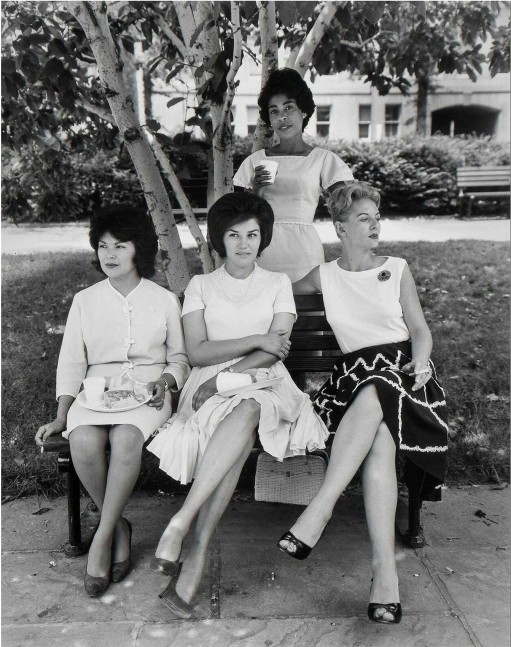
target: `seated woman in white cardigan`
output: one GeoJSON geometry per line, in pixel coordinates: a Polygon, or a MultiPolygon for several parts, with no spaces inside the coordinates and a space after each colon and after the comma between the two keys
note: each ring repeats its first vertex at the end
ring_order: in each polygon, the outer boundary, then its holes
{"type": "Polygon", "coordinates": [[[153,275],[158,242],[151,220],[144,212],[125,205],[118,205],[92,218],[89,236],[91,245],[96,254],[95,267],[108,278],[76,294],[69,313],[57,367],[57,388],[58,410],[55,420],[40,427],[35,440],[40,445],[51,435],[60,432],[69,439],[73,464],[82,483],[101,512],[100,522],[90,546],[84,582],[88,596],[96,597],[104,593],[111,582],[119,582],[129,573],[130,565],[132,526],[122,513],[139,475],[143,445],[153,432],[167,420],[172,413],[170,391],[181,389],[189,373],[182,328],[180,302],[174,294],[147,279],[153,275]],[[126,376],[147,386],[147,395],[153,394],[149,402],[126,412],[116,411],[103,412],[84,408],[76,398],[85,377],[118,378],[126,376]],[[105,456],[108,442],[110,446],[110,460],[105,456]]]}

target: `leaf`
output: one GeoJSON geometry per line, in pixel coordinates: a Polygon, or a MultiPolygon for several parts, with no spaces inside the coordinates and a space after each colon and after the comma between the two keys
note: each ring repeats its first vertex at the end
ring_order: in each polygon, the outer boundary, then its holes
{"type": "Polygon", "coordinates": [[[68,54],[67,47],[61,39],[55,38],[49,43],[48,48],[48,53],[57,56],[64,56],[68,54]]]}
{"type": "Polygon", "coordinates": [[[69,70],[65,69],[59,76],[57,81],[57,85],[60,91],[67,90],[73,87],[74,83],[74,76],[69,70]]]}
{"type": "Polygon", "coordinates": [[[486,394],[486,399],[491,402],[499,401],[501,399],[496,394],[492,393],[487,395],[486,394]]]}
{"type": "Polygon", "coordinates": [[[161,125],[157,120],[151,119],[146,120],[146,125],[151,131],[156,132],[161,129],[161,125]]]}
{"type": "Polygon", "coordinates": [[[53,57],[47,61],[43,69],[43,73],[51,79],[56,82],[61,74],[65,69],[63,64],[61,60],[57,58],[53,57]]]}
{"type": "Polygon", "coordinates": [[[42,507],[44,508],[41,508],[32,513],[32,515],[39,515],[44,514],[50,511],[51,511],[51,509],[46,507],[42,507]]]}
{"type": "Polygon", "coordinates": [[[163,59],[161,58],[163,57],[158,56],[153,62],[148,69],[147,72],[149,75],[155,70],[163,59]]]}
{"type": "Polygon", "coordinates": [[[134,42],[132,38],[127,36],[124,36],[120,38],[123,46],[129,53],[134,54],[134,42]]]}
{"type": "Polygon", "coordinates": [[[174,97],[174,98],[168,101],[166,105],[167,105],[167,108],[169,108],[184,100],[186,98],[184,97],[174,97]]]}
{"type": "Polygon", "coordinates": [[[203,21],[203,22],[199,24],[193,32],[190,38],[190,42],[189,46],[190,48],[194,46],[197,39],[201,32],[205,29],[206,21],[203,21]]]}
{"type": "Polygon", "coordinates": [[[421,0],[412,0],[411,4],[412,4],[418,13],[425,18],[426,18],[427,6],[425,1],[421,0]]]}
{"type": "Polygon", "coordinates": [[[285,26],[292,26],[296,21],[296,6],[295,2],[287,1],[279,1],[275,3],[278,14],[281,21],[285,26]]]}
{"type": "Polygon", "coordinates": [[[364,8],[364,16],[371,24],[376,25],[384,13],[385,11],[385,2],[368,2],[364,8]]]}
{"type": "Polygon", "coordinates": [[[16,71],[16,65],[14,59],[4,56],[3,55],[1,64],[2,66],[2,73],[11,74],[16,71]]]}
{"type": "Polygon", "coordinates": [[[170,83],[168,82],[177,75],[183,69],[184,65],[183,64],[179,64],[167,75],[166,79],[166,83],[170,83]]]}

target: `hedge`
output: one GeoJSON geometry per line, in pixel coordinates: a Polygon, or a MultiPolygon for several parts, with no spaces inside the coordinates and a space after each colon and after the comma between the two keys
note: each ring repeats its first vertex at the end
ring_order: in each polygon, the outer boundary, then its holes
{"type": "MultiPolygon", "coordinates": [[[[383,211],[387,215],[448,215],[457,213],[456,168],[460,166],[510,165],[509,146],[494,141],[489,137],[463,136],[458,137],[434,136],[426,138],[412,137],[389,139],[378,142],[317,141],[317,144],[333,150],[350,166],[356,179],[365,180],[381,190],[383,211]]],[[[118,202],[143,203],[143,195],[127,152],[100,151],[92,155],[81,152],[67,152],[36,155],[32,149],[18,153],[3,151],[2,218],[18,222],[54,222],[80,220],[105,203],[118,202]]],[[[200,186],[207,176],[207,152],[205,142],[185,140],[181,145],[175,139],[168,141],[166,149],[185,187],[190,188],[193,206],[205,206],[206,196],[200,186]],[[200,188],[191,189],[197,182],[200,188]]],[[[234,168],[251,152],[251,140],[236,138],[234,145],[234,168]]],[[[502,212],[502,204],[487,201],[483,206],[485,214],[502,212]]]]}

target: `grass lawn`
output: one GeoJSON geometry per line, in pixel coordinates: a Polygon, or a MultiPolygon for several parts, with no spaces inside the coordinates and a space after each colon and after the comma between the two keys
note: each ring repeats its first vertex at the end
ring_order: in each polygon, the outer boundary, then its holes
{"type": "MultiPolygon", "coordinates": [[[[434,341],[433,359],[447,393],[449,407],[451,447],[449,458],[448,483],[509,480],[509,248],[507,244],[481,241],[452,241],[443,243],[387,243],[381,245],[379,253],[405,257],[410,264],[434,341]]],[[[38,426],[52,419],[56,411],[55,394],[55,373],[62,332],[73,295],[102,277],[89,264],[91,255],[85,251],[53,254],[4,255],[2,279],[3,392],[2,403],[2,474],[4,494],[17,495],[37,492],[54,493],[63,490],[55,465],[55,456],[39,454],[33,440],[38,426]]],[[[162,478],[151,459],[146,461],[139,485],[153,487],[162,478]]],[[[338,245],[328,245],[327,260],[335,258],[339,251],[338,245]]],[[[197,265],[193,250],[186,250],[190,260],[197,265]]],[[[164,277],[160,275],[156,280],[164,286],[164,277]]]]}

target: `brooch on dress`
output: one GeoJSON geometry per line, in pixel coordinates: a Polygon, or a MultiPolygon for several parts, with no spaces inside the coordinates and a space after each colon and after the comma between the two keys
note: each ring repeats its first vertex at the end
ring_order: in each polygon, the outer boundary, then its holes
{"type": "Polygon", "coordinates": [[[391,276],[391,272],[387,270],[382,270],[377,276],[378,280],[383,282],[384,281],[388,281],[391,276]]]}

